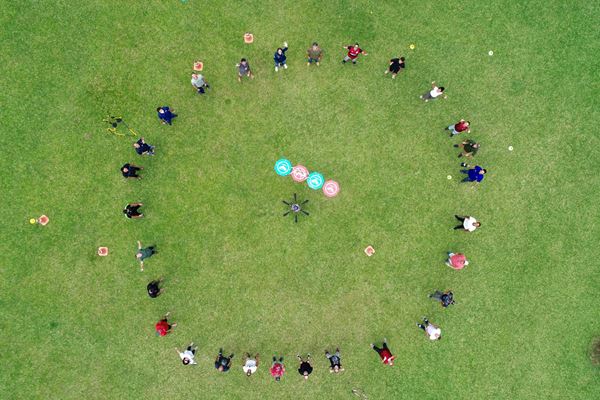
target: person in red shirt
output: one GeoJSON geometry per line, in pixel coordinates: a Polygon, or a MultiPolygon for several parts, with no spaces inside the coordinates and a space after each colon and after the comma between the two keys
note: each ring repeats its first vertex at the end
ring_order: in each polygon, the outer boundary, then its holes
{"type": "Polygon", "coordinates": [[[448,126],[446,129],[447,130],[451,131],[451,137],[459,134],[466,131],[468,133],[470,133],[470,122],[463,119],[460,120],[460,121],[454,124],[448,126]]]}
{"type": "Polygon", "coordinates": [[[462,269],[470,263],[466,260],[465,254],[461,253],[456,253],[449,252],[448,255],[448,260],[446,261],[446,265],[456,270],[460,270],[462,269]]]}
{"type": "Polygon", "coordinates": [[[358,43],[353,44],[355,45],[350,45],[343,47],[343,48],[347,50],[347,54],[342,61],[344,64],[349,61],[352,61],[353,65],[356,65],[357,61],[357,59],[360,54],[367,55],[365,51],[360,48],[358,43]]]}
{"type": "Polygon", "coordinates": [[[384,338],[383,341],[383,346],[384,347],[380,348],[376,346],[372,343],[370,345],[372,349],[376,351],[379,355],[383,363],[393,367],[393,363],[395,358],[392,354],[388,347],[386,338],[384,338]]]}
{"type": "Polygon", "coordinates": [[[274,377],[276,381],[280,381],[281,378],[285,372],[285,368],[283,362],[283,357],[280,357],[278,361],[275,355],[273,359],[272,367],[270,368],[270,372],[273,377],[274,377]]]}
{"type": "Polygon", "coordinates": [[[169,333],[170,333],[171,328],[177,326],[177,323],[171,324],[168,323],[168,318],[170,314],[171,313],[167,312],[162,319],[155,324],[155,328],[157,336],[165,336],[169,333]]]}

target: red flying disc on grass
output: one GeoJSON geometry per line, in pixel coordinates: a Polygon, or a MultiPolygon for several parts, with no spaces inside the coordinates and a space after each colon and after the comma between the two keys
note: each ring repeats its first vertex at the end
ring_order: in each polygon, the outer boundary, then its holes
{"type": "Polygon", "coordinates": [[[193,70],[196,71],[202,71],[203,69],[203,62],[198,60],[199,61],[195,61],[193,65],[193,70]]]}
{"type": "Polygon", "coordinates": [[[97,251],[97,254],[100,256],[107,256],[109,251],[107,247],[99,247],[97,251]]]}
{"type": "Polygon", "coordinates": [[[253,43],[254,39],[253,34],[249,33],[245,33],[244,36],[244,42],[247,44],[253,43]]]}
{"type": "Polygon", "coordinates": [[[297,165],[293,167],[291,174],[292,179],[297,182],[301,182],[305,181],[308,177],[309,176],[309,172],[307,168],[302,165],[297,165]]]}
{"type": "Polygon", "coordinates": [[[45,215],[43,215],[38,218],[37,222],[43,226],[47,225],[49,221],[49,218],[45,215]]]}

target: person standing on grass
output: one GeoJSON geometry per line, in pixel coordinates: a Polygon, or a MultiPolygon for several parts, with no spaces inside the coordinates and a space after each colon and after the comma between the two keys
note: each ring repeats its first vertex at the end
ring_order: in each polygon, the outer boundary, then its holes
{"type": "Polygon", "coordinates": [[[448,258],[446,262],[446,265],[456,270],[460,270],[464,268],[465,266],[469,265],[469,263],[463,253],[456,253],[448,252],[448,258]]]}
{"type": "Polygon", "coordinates": [[[204,94],[206,91],[206,89],[211,88],[205,80],[202,74],[198,74],[194,73],[191,78],[191,83],[192,87],[196,90],[197,94],[204,94]]]}
{"type": "Polygon", "coordinates": [[[147,286],[147,292],[150,298],[155,298],[157,297],[164,292],[164,289],[159,287],[163,281],[163,278],[159,278],[161,279],[150,281],[147,286]]]}
{"type": "Polygon", "coordinates": [[[146,248],[142,248],[142,245],[140,241],[137,241],[138,247],[138,249],[136,253],[136,258],[140,263],[141,272],[142,271],[144,271],[144,260],[152,256],[157,253],[155,246],[150,246],[146,248]]]}
{"type": "Polygon", "coordinates": [[[390,366],[393,366],[395,355],[394,357],[388,347],[386,338],[383,339],[383,344],[382,348],[380,348],[376,346],[372,343],[370,345],[371,348],[378,353],[381,359],[383,364],[386,364],[390,366]]]}
{"type": "Polygon", "coordinates": [[[286,41],[283,44],[283,48],[278,48],[274,54],[275,73],[276,72],[278,72],[279,68],[282,67],[286,70],[288,68],[286,62],[286,53],[288,49],[288,45],[286,41]]]}
{"type": "Polygon", "coordinates": [[[193,341],[186,349],[186,350],[182,352],[177,348],[175,349],[177,352],[184,366],[185,365],[196,365],[197,363],[195,360],[195,353],[197,349],[197,345],[195,347],[193,341]]]}
{"type": "Polygon", "coordinates": [[[139,213],[139,209],[142,205],[143,207],[143,203],[129,203],[123,210],[123,212],[127,218],[132,219],[144,218],[143,217],[143,213],[139,213]]]}
{"type": "Polygon", "coordinates": [[[461,229],[467,232],[472,232],[481,226],[481,223],[476,220],[475,218],[468,216],[464,216],[454,215],[457,220],[463,222],[455,227],[454,226],[454,230],[458,230],[461,229]]]}
{"type": "Polygon", "coordinates": [[[309,352],[305,360],[299,353],[297,356],[298,360],[299,358],[300,364],[298,370],[299,374],[303,376],[305,380],[308,380],[309,376],[312,372],[313,368],[311,364],[311,357],[309,352]]]}
{"type": "Polygon", "coordinates": [[[361,54],[365,56],[368,54],[365,51],[360,48],[358,43],[353,44],[355,45],[350,45],[342,47],[346,50],[347,50],[347,54],[342,61],[344,64],[349,61],[351,61],[353,65],[356,65],[358,57],[361,54]]]}
{"type": "Polygon", "coordinates": [[[236,64],[236,65],[238,72],[238,81],[240,82],[242,81],[242,77],[246,76],[251,79],[255,78],[250,68],[250,66],[248,62],[245,58],[242,58],[240,62],[241,63],[236,64]]]}
{"type": "Polygon", "coordinates": [[[416,323],[417,327],[418,327],[423,330],[428,338],[433,341],[442,339],[441,338],[441,329],[437,326],[433,324],[432,324],[428,321],[427,317],[423,317],[423,323],[416,323]]]}
{"type": "Polygon", "coordinates": [[[470,165],[465,163],[461,163],[460,166],[470,169],[462,170],[460,172],[467,175],[461,182],[475,182],[479,183],[483,180],[487,170],[477,165],[473,168],[470,168],[470,165]]]}
{"type": "Polygon", "coordinates": [[[428,100],[433,100],[437,98],[442,95],[445,89],[445,88],[440,86],[440,87],[436,86],[435,82],[434,80],[431,84],[432,88],[431,90],[420,96],[420,98],[426,102],[430,101],[428,100]]]}
{"type": "Polygon", "coordinates": [[[449,289],[445,292],[444,292],[437,290],[433,293],[428,295],[428,297],[434,300],[439,301],[442,307],[446,308],[451,305],[455,303],[453,298],[453,294],[449,289]]]}
{"type": "Polygon", "coordinates": [[[341,357],[339,348],[336,348],[335,354],[331,354],[328,350],[325,350],[325,355],[328,360],[329,360],[330,364],[330,373],[338,373],[344,371],[344,369],[341,364],[341,357]]]}
{"type": "Polygon", "coordinates": [[[460,120],[460,121],[445,128],[451,132],[451,137],[459,134],[464,132],[469,133],[470,133],[470,122],[463,119],[460,120]]]}
{"type": "Polygon", "coordinates": [[[310,66],[313,62],[318,66],[319,66],[322,59],[322,56],[323,52],[317,42],[313,42],[312,46],[307,49],[307,66],[310,66]]]}
{"type": "Polygon", "coordinates": [[[167,124],[172,125],[172,120],[178,115],[173,112],[176,111],[171,109],[167,106],[163,106],[156,109],[158,117],[162,124],[167,124]]]}
{"type": "Polygon", "coordinates": [[[392,79],[395,79],[396,75],[403,69],[405,68],[405,59],[404,57],[400,57],[398,58],[394,58],[390,60],[388,69],[385,72],[386,75],[391,72],[392,74],[392,79]]]}
{"type": "Polygon", "coordinates": [[[177,324],[176,323],[170,324],[168,322],[168,318],[171,312],[167,312],[162,319],[155,324],[155,328],[157,336],[165,336],[170,333],[172,328],[177,326],[177,324]]]}
{"type": "Polygon", "coordinates": [[[252,374],[256,372],[259,364],[259,355],[258,353],[252,358],[249,353],[245,353],[243,361],[242,368],[244,372],[248,377],[252,375],[252,374]]]}
{"type": "Polygon", "coordinates": [[[144,137],[141,137],[138,141],[133,144],[133,146],[135,150],[138,155],[154,155],[154,146],[152,146],[146,143],[144,137]]]}
{"type": "Polygon", "coordinates": [[[280,381],[285,372],[285,367],[283,361],[283,357],[279,357],[279,359],[276,358],[276,356],[273,356],[273,360],[272,365],[270,369],[270,373],[274,378],[276,381],[280,381]]]}
{"type": "Polygon", "coordinates": [[[227,372],[230,368],[231,364],[231,360],[234,356],[233,352],[227,357],[223,356],[223,350],[224,349],[220,348],[214,364],[216,369],[221,372],[227,372]]]}
{"type": "Polygon", "coordinates": [[[131,178],[140,179],[143,178],[137,174],[138,171],[143,170],[143,167],[141,167],[128,163],[127,163],[122,166],[121,170],[123,177],[127,178],[131,178]]]}
{"type": "Polygon", "coordinates": [[[464,157],[469,158],[473,157],[476,154],[480,147],[480,144],[470,139],[468,139],[459,144],[455,144],[454,147],[462,148],[462,152],[458,155],[458,158],[464,157]]]}

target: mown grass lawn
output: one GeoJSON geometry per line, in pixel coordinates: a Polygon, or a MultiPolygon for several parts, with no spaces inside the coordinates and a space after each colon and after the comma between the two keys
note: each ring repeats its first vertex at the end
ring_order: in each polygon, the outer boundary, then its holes
{"type": "Polygon", "coordinates": [[[197,398],[202,399],[351,399],[351,388],[362,388],[370,399],[591,399],[599,396],[600,379],[587,354],[591,340],[600,335],[598,294],[599,149],[598,73],[600,7],[594,2],[314,1],[42,1],[7,2],[0,17],[3,48],[0,100],[2,116],[0,282],[2,320],[0,392],[5,399],[197,398]],[[463,117],[473,122],[470,137],[483,143],[475,161],[490,172],[480,185],[459,184],[459,159],[453,145],[468,136],[449,138],[443,127],[463,117]],[[342,192],[334,200],[274,173],[272,164],[282,156],[340,182],[342,192]],[[102,119],[108,112],[121,115],[156,148],[156,157],[140,159],[131,148],[132,139],[107,136],[102,119]],[[310,216],[296,224],[282,217],[282,201],[295,193],[307,200],[310,216]],[[196,96],[189,84],[192,62],[199,57],[205,62],[204,74],[212,88],[207,96],[196,96]],[[393,368],[383,367],[368,344],[386,337],[398,361],[393,368]],[[444,340],[430,343],[414,325],[423,314],[442,327],[444,340]],[[357,66],[341,65],[342,46],[357,41],[369,53],[357,66]],[[346,371],[338,376],[329,375],[323,349],[340,346],[346,371]],[[183,367],[173,349],[193,341],[199,345],[197,367],[183,367]],[[141,273],[133,256],[137,239],[160,250],[141,273]],[[268,361],[274,352],[286,356],[288,372],[279,384],[268,375],[268,361]],[[453,231],[455,213],[476,216],[484,225],[472,234],[453,231]],[[472,263],[464,271],[453,271],[442,264],[447,250],[465,252],[472,263]],[[219,347],[236,353],[233,370],[218,374],[211,363],[219,347]],[[294,354],[312,352],[316,368],[307,383],[299,377],[294,354]],[[265,361],[251,379],[241,373],[241,355],[259,351],[265,361]],[[426,297],[432,290],[452,288],[458,304],[444,310],[426,297]],[[166,338],[155,337],[152,325],[168,310],[179,326],[166,338]],[[434,79],[447,88],[448,99],[425,104],[418,99],[434,79]],[[306,67],[305,49],[316,39],[326,52],[321,67],[306,67]],[[383,75],[388,59],[405,55],[408,68],[394,81],[383,75]],[[179,115],[173,126],[160,126],[154,112],[158,105],[171,105],[179,115]],[[118,170],[126,161],[145,166],[141,181],[124,181],[118,170]],[[289,70],[273,72],[272,53],[286,39],[289,70]],[[238,84],[234,64],[248,57],[257,79],[238,84]],[[146,219],[126,220],[120,210],[132,201],[143,201],[146,219]],[[145,294],[147,281],[164,276],[166,292],[155,301],[145,294]],[[46,213],[51,219],[47,227],[28,225],[28,219],[46,213]],[[111,248],[108,258],[94,255],[100,244],[111,248]],[[247,30],[256,36],[252,46],[242,43],[247,30]],[[369,243],[377,250],[370,259],[362,251],[369,243]]]}

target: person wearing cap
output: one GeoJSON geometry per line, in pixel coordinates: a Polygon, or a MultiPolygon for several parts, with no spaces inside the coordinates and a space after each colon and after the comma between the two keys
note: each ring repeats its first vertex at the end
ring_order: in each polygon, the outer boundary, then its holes
{"type": "Polygon", "coordinates": [[[338,373],[344,371],[344,369],[341,364],[341,357],[339,348],[336,348],[335,354],[331,354],[328,350],[325,350],[325,355],[328,360],[329,360],[330,364],[330,373],[338,373]]]}
{"type": "Polygon", "coordinates": [[[198,94],[204,94],[206,89],[210,88],[208,84],[205,80],[202,74],[194,73],[191,78],[191,84],[198,94]]]}
{"type": "Polygon", "coordinates": [[[195,354],[197,347],[196,345],[195,347],[193,341],[186,349],[186,350],[182,352],[177,348],[175,349],[179,355],[180,358],[184,366],[185,365],[196,365],[197,363],[195,360],[195,354]]]}
{"type": "Polygon", "coordinates": [[[453,297],[453,293],[449,290],[445,292],[444,292],[437,290],[433,293],[428,295],[428,297],[434,300],[439,301],[442,307],[446,308],[453,304],[455,304],[453,297]]]}
{"type": "Polygon", "coordinates": [[[299,374],[302,375],[305,380],[308,380],[309,376],[312,372],[313,368],[311,364],[311,357],[309,352],[305,360],[299,353],[297,356],[298,360],[299,358],[300,364],[298,370],[299,374]]]}
{"type": "Polygon", "coordinates": [[[311,48],[310,46],[307,50],[307,66],[309,66],[313,63],[314,63],[318,66],[319,66],[321,61],[323,52],[317,42],[313,42],[311,48]]]}
{"type": "Polygon", "coordinates": [[[481,223],[477,221],[474,217],[468,216],[463,216],[455,215],[456,219],[461,222],[461,224],[454,227],[454,230],[462,230],[466,232],[472,232],[481,226],[481,223]]]}
{"type": "Polygon", "coordinates": [[[382,348],[380,348],[371,343],[370,346],[373,350],[377,352],[381,359],[383,364],[390,365],[388,366],[393,366],[395,355],[394,357],[388,347],[386,338],[383,339],[383,344],[382,348]]]}
{"type": "Polygon", "coordinates": [[[221,372],[227,372],[230,368],[231,364],[231,360],[234,356],[233,352],[227,357],[223,356],[223,350],[224,349],[220,348],[214,364],[215,368],[216,369],[221,372]]]}
{"type": "Polygon", "coordinates": [[[429,322],[429,321],[426,316],[422,318],[423,322],[421,323],[416,323],[417,327],[418,327],[423,330],[428,338],[433,341],[440,340],[441,338],[441,329],[437,326],[429,322]]]}
{"type": "Polygon", "coordinates": [[[258,352],[254,357],[251,357],[249,353],[245,353],[243,361],[242,368],[244,372],[247,376],[250,376],[256,372],[259,364],[259,356],[258,352]]]}
{"type": "Polygon", "coordinates": [[[446,262],[446,265],[456,270],[460,270],[464,268],[465,266],[469,265],[469,263],[463,253],[456,253],[449,252],[448,254],[448,258],[446,262]]]}
{"type": "Polygon", "coordinates": [[[276,381],[280,381],[285,372],[285,367],[283,363],[283,357],[279,357],[279,359],[278,360],[276,356],[273,356],[273,360],[272,365],[270,369],[270,373],[274,378],[276,381]]]}

